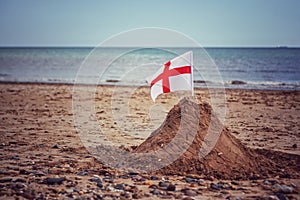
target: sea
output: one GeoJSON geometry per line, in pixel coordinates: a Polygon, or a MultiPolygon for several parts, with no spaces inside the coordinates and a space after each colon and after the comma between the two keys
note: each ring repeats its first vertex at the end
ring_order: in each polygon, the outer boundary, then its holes
{"type": "MultiPolygon", "coordinates": [[[[2,47],[0,50],[0,82],[35,83],[93,84],[126,85],[138,85],[143,86],[147,85],[146,78],[152,74],[167,61],[177,56],[174,52],[199,51],[199,49],[189,48],[176,48],[176,51],[165,50],[164,48],[137,48],[111,47],[91,48],[93,47],[2,47]]],[[[194,56],[195,66],[197,73],[194,73],[194,86],[200,88],[210,87],[208,83],[218,83],[217,86],[228,88],[249,89],[278,90],[300,90],[300,48],[275,47],[271,48],[210,48],[201,49],[201,53],[205,52],[205,58],[201,64],[201,56],[194,56]]]]}

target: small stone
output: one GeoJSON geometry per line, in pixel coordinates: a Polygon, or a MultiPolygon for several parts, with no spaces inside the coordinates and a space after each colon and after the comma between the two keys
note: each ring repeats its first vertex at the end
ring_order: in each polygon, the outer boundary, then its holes
{"type": "Polygon", "coordinates": [[[25,184],[21,183],[14,183],[10,185],[10,188],[14,190],[18,190],[23,188],[27,188],[27,186],[25,184]]]}
{"type": "Polygon", "coordinates": [[[170,184],[167,186],[167,190],[170,191],[175,191],[176,190],[176,186],[172,184],[170,184]]]}
{"type": "Polygon", "coordinates": [[[263,181],[263,183],[268,185],[269,184],[273,185],[278,183],[278,181],[276,180],[271,180],[267,179],[263,181]]]}
{"type": "Polygon", "coordinates": [[[273,187],[273,189],[277,192],[287,194],[289,194],[293,193],[293,188],[285,185],[275,184],[273,187]]]}
{"type": "Polygon", "coordinates": [[[77,175],[82,176],[87,176],[89,173],[86,171],[81,171],[83,172],[78,172],[77,175]]]}
{"type": "Polygon", "coordinates": [[[122,192],[121,195],[123,197],[125,197],[125,199],[130,199],[131,198],[131,194],[128,192],[122,192]]]}
{"type": "Polygon", "coordinates": [[[140,177],[142,178],[138,179],[139,182],[143,182],[147,180],[143,177],[140,177]]]}
{"type": "Polygon", "coordinates": [[[194,200],[194,199],[190,197],[187,197],[183,198],[183,200],[194,200]]]}
{"type": "Polygon", "coordinates": [[[26,182],[26,180],[22,178],[17,178],[17,179],[13,181],[15,182],[24,182],[22,183],[26,182]]]}
{"type": "Polygon", "coordinates": [[[210,181],[214,181],[216,179],[212,176],[206,176],[206,179],[210,181]]]}
{"type": "Polygon", "coordinates": [[[153,184],[149,186],[149,188],[156,189],[158,188],[158,186],[153,184]]]}
{"type": "Polygon", "coordinates": [[[266,195],[262,197],[266,198],[264,199],[273,200],[279,200],[279,198],[275,195],[266,195]]]}
{"type": "Polygon", "coordinates": [[[197,193],[195,191],[188,189],[184,191],[184,194],[187,196],[193,197],[197,195],[197,193]]]}
{"type": "Polygon", "coordinates": [[[97,182],[97,187],[100,187],[98,188],[103,189],[103,185],[102,182],[97,182]]]}
{"type": "Polygon", "coordinates": [[[64,177],[60,177],[58,178],[46,178],[44,181],[45,183],[50,185],[57,184],[62,184],[65,179],[64,177]]]}
{"type": "Polygon", "coordinates": [[[116,189],[120,190],[124,190],[124,186],[126,185],[122,184],[117,184],[113,187],[116,189]]]}
{"type": "Polygon", "coordinates": [[[79,193],[80,193],[80,190],[78,188],[74,188],[73,191],[79,193]]]}
{"type": "Polygon", "coordinates": [[[198,179],[198,181],[197,181],[199,185],[201,185],[205,183],[205,180],[203,179],[198,179]]]}
{"type": "Polygon", "coordinates": [[[168,187],[169,184],[165,182],[159,182],[159,187],[168,187]]]}
{"type": "Polygon", "coordinates": [[[125,191],[127,191],[131,193],[135,193],[138,192],[138,188],[135,186],[130,186],[132,185],[128,186],[130,185],[125,185],[124,190],[125,191]]]}
{"type": "Polygon", "coordinates": [[[35,176],[45,176],[47,174],[41,171],[36,171],[35,174],[35,176]]]}
{"type": "Polygon", "coordinates": [[[228,196],[227,195],[226,200],[241,200],[241,198],[239,197],[232,196],[228,196]]]}
{"type": "Polygon", "coordinates": [[[153,180],[158,180],[160,179],[156,176],[151,176],[150,179],[153,180]]]}
{"type": "Polygon", "coordinates": [[[210,186],[211,189],[216,190],[221,190],[222,188],[220,184],[211,183],[210,186]]]}
{"type": "Polygon", "coordinates": [[[33,193],[28,190],[23,190],[25,191],[21,194],[24,198],[29,199],[35,199],[35,197],[34,193],[33,193]]]}
{"type": "Polygon", "coordinates": [[[277,196],[279,200],[288,200],[288,199],[284,194],[280,193],[278,193],[277,196]]]}
{"type": "Polygon", "coordinates": [[[149,192],[152,193],[154,195],[159,195],[160,193],[161,192],[157,189],[155,189],[149,192]]]}
{"type": "Polygon", "coordinates": [[[131,176],[135,176],[139,174],[136,172],[130,171],[132,172],[127,173],[131,176]]]}
{"type": "Polygon", "coordinates": [[[200,190],[206,190],[207,188],[207,186],[201,186],[197,189],[200,190]]]}
{"type": "Polygon", "coordinates": [[[3,177],[1,178],[0,179],[0,183],[9,182],[13,181],[12,180],[12,177],[3,177]]]}
{"type": "Polygon", "coordinates": [[[60,148],[58,144],[54,144],[56,145],[52,146],[53,147],[51,148],[58,149],[60,148]]]}
{"type": "Polygon", "coordinates": [[[99,183],[97,182],[102,182],[101,176],[100,178],[98,175],[93,175],[93,177],[89,179],[89,181],[99,183]]]}
{"type": "Polygon", "coordinates": [[[141,192],[137,192],[133,194],[132,197],[134,199],[140,199],[144,196],[143,195],[141,192]]]}
{"type": "Polygon", "coordinates": [[[74,191],[73,188],[67,188],[64,190],[68,193],[72,193],[74,191]]]}
{"type": "Polygon", "coordinates": [[[127,175],[121,175],[120,178],[124,179],[128,179],[130,177],[127,175]]]}
{"type": "Polygon", "coordinates": [[[20,156],[12,156],[11,159],[16,160],[20,160],[19,157],[20,156]]]}
{"type": "Polygon", "coordinates": [[[196,182],[196,180],[195,179],[190,177],[186,177],[185,180],[187,183],[196,182]]]}
{"type": "Polygon", "coordinates": [[[232,181],[231,184],[234,185],[238,186],[240,184],[238,182],[234,181],[232,181]]]}

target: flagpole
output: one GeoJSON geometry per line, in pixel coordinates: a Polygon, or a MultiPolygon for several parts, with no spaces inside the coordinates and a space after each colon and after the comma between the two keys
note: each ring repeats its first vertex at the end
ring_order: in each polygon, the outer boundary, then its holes
{"type": "Polygon", "coordinates": [[[190,58],[191,62],[191,77],[192,75],[191,80],[192,94],[193,98],[194,96],[194,82],[193,78],[194,80],[193,75],[193,51],[191,51],[191,60],[190,58]]]}

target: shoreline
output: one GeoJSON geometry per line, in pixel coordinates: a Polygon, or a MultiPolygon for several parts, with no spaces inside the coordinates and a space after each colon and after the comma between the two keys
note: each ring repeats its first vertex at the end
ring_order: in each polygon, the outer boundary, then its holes
{"type": "MultiPolygon", "coordinates": [[[[99,84],[83,83],[70,83],[50,82],[29,82],[31,81],[25,82],[3,81],[0,81],[0,85],[3,84],[9,85],[7,84],[16,85],[49,85],[49,86],[53,85],[64,86],[62,85],[71,86],[76,86],[74,85],[81,86],[85,86],[89,87],[94,86],[100,87],[98,86],[109,87],[114,87],[112,86],[120,87],[124,87],[128,88],[132,87],[139,88],[149,88],[149,86],[141,85],[118,84],[120,85],[111,83],[111,85],[109,82],[102,84],[104,83],[99,84]]],[[[216,89],[233,90],[237,90],[256,91],[275,91],[300,92],[300,87],[299,89],[291,88],[284,88],[280,89],[274,88],[276,89],[268,88],[237,88],[239,87],[233,88],[229,88],[225,87],[221,88],[215,87],[217,88],[199,87],[194,87],[194,90],[203,90],[216,89]]],[[[236,86],[242,85],[244,84],[236,84],[236,86]]]]}

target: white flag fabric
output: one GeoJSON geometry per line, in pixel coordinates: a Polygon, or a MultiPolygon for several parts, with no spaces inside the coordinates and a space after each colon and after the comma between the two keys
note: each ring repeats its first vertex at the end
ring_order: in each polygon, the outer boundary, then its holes
{"type": "Polygon", "coordinates": [[[164,66],[159,69],[148,81],[150,83],[151,93],[151,97],[153,101],[161,94],[170,92],[186,90],[191,91],[193,96],[193,71],[192,67],[193,63],[193,52],[189,51],[184,54],[177,57],[165,63],[164,66]]]}

